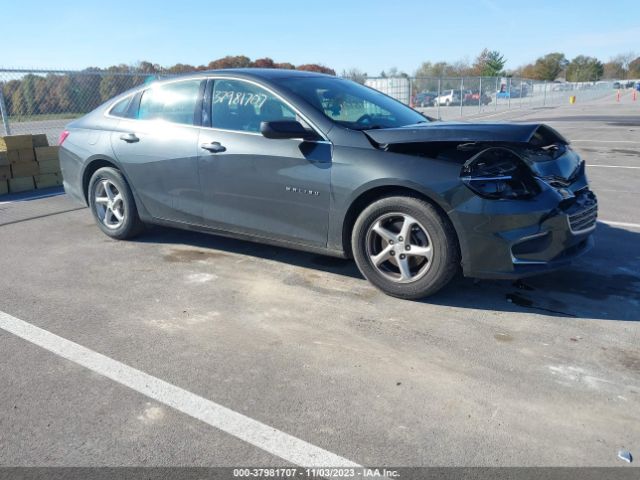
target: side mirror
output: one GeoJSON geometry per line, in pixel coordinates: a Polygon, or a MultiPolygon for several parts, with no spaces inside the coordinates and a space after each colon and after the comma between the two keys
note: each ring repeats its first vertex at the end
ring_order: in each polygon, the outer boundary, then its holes
{"type": "Polygon", "coordinates": [[[315,133],[306,129],[302,124],[297,121],[263,121],[260,125],[260,131],[265,138],[276,139],[293,139],[312,140],[317,138],[315,133]]]}

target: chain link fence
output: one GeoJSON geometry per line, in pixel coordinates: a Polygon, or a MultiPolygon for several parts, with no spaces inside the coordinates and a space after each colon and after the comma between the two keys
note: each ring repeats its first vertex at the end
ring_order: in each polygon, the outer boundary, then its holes
{"type": "Polygon", "coordinates": [[[142,72],[76,71],[32,70],[0,70],[0,114],[2,118],[0,133],[7,134],[29,134],[46,133],[50,143],[56,142],[65,125],[71,121],[91,111],[107,100],[127,90],[159,78],[159,74],[151,74],[142,72]]]}
{"type": "Polygon", "coordinates": [[[538,81],[516,77],[444,77],[440,78],[420,77],[397,77],[393,78],[365,78],[363,83],[397,99],[434,118],[449,120],[464,118],[489,116],[493,113],[517,109],[532,109],[567,104],[571,102],[580,103],[615,94],[614,81],[572,83],[566,82],[561,83],[538,81]]]}
{"type": "MultiPolygon", "coordinates": [[[[0,98],[1,134],[30,134],[45,133],[52,144],[57,141],[58,136],[68,122],[89,112],[107,100],[129,89],[168,75],[138,71],[111,71],[95,70],[73,71],[0,69],[0,98]]],[[[573,83],[540,82],[522,78],[510,77],[420,78],[413,77],[354,79],[393,97],[432,117],[446,120],[481,116],[510,109],[528,109],[569,103],[569,98],[573,96],[578,103],[613,94],[613,82],[573,83]]]]}

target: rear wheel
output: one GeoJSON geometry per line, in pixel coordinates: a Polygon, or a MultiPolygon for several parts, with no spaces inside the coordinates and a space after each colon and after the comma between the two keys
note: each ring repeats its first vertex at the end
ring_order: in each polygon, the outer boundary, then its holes
{"type": "Polygon", "coordinates": [[[392,296],[408,299],[423,298],[436,292],[449,282],[459,268],[459,254],[455,234],[451,225],[433,205],[419,198],[398,196],[384,198],[373,203],[362,212],[355,223],[352,235],[352,248],[355,260],[361,272],[371,283],[384,292],[392,296]]]}
{"type": "Polygon", "coordinates": [[[138,215],[133,195],[126,181],[120,171],[111,167],[105,167],[97,170],[90,179],[88,195],[90,207],[95,220],[100,229],[110,237],[118,239],[126,239],[135,237],[143,231],[144,225],[138,215]]]}

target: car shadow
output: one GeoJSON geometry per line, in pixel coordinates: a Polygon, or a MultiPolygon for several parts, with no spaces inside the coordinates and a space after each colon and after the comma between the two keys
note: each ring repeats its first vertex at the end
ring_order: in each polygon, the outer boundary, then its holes
{"type": "Polygon", "coordinates": [[[421,301],[428,303],[454,307],[507,312],[529,311],[557,317],[607,320],[640,321],[640,232],[622,229],[599,222],[595,235],[595,247],[580,258],[570,267],[553,272],[516,281],[496,281],[484,280],[478,281],[459,277],[437,294],[421,301]]]}
{"type": "MultiPolygon", "coordinates": [[[[567,269],[528,278],[518,281],[496,280],[475,280],[458,276],[446,287],[435,295],[416,302],[418,304],[433,304],[455,308],[509,312],[532,312],[554,317],[630,321],[640,321],[640,232],[622,229],[599,222],[596,233],[596,246],[567,269]]],[[[191,246],[256,257],[358,279],[363,278],[352,260],[337,258],[196,232],[160,227],[154,227],[135,241],[140,242],[191,246]]]]}
{"type": "Polygon", "coordinates": [[[212,249],[269,260],[355,278],[363,278],[352,260],[311,253],[303,251],[274,246],[192,231],[174,229],[169,227],[153,226],[144,234],[138,237],[134,241],[145,243],[180,244],[203,248],[212,249]]]}

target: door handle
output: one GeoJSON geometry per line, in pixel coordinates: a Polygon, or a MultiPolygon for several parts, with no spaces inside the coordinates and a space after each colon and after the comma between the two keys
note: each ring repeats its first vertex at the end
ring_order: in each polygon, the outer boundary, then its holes
{"type": "Polygon", "coordinates": [[[225,147],[218,142],[212,142],[208,143],[205,143],[201,144],[201,148],[202,148],[209,151],[213,153],[220,153],[226,151],[226,147],[225,147]]]}
{"type": "Polygon", "coordinates": [[[120,139],[128,143],[134,143],[139,141],[140,139],[133,133],[125,133],[120,136],[120,139]]]}

